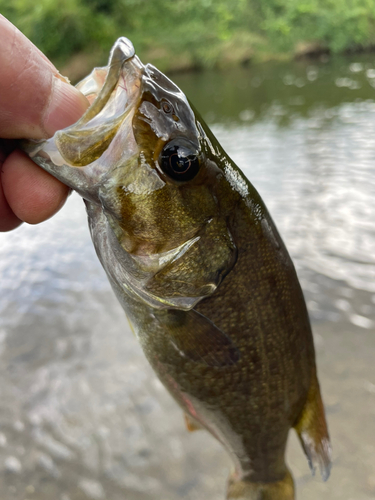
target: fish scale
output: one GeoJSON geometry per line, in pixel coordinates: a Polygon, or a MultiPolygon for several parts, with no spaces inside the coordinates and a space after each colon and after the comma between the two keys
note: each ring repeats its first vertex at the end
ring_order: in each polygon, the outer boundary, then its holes
{"type": "Polygon", "coordinates": [[[130,41],[122,37],[114,45],[107,68],[95,69],[77,88],[96,100],[78,122],[45,141],[26,142],[22,145],[36,163],[79,193],[85,200],[93,243],[99,258],[148,360],[162,382],[185,412],[188,430],[204,427],[221,442],[233,460],[234,469],[228,481],[227,499],[262,500],[291,500],[295,498],[293,479],[286,465],[284,456],[289,430],[295,428],[312,469],[318,464],[324,480],[328,478],[331,462],[331,450],[317,376],[313,340],[305,302],[292,261],[260,196],[245,176],[226,154],[198,113],[175,84],[151,65],[143,65],[136,55],[130,41]]]}

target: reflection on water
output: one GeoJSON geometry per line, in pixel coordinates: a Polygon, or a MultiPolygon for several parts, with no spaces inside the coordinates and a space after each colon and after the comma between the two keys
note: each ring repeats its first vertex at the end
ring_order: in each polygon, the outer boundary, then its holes
{"type": "Polygon", "coordinates": [[[233,149],[232,158],[240,165],[262,194],[281,231],[296,262],[302,268],[312,269],[332,278],[346,280],[350,286],[375,292],[375,236],[374,232],[375,156],[375,142],[370,139],[375,136],[375,103],[344,104],[337,110],[335,120],[317,125],[314,120],[295,119],[290,126],[280,129],[271,120],[229,129],[221,125],[213,127],[222,144],[229,150],[236,141],[239,146],[233,149]]]}
{"type": "MultiPolygon", "coordinates": [[[[220,446],[206,433],[185,433],[181,412],[154,377],[128,327],[97,260],[88,233],[83,204],[74,194],[60,214],[38,227],[24,226],[0,237],[1,300],[0,305],[0,492],[3,499],[74,500],[92,499],[131,500],[222,499],[230,463],[220,446]]],[[[363,57],[350,60],[309,64],[272,64],[235,71],[227,75],[212,73],[174,76],[209,122],[224,147],[245,172],[265,200],[295,261],[313,322],[320,375],[334,447],[334,470],[328,484],[311,478],[306,461],[293,436],[288,455],[296,480],[298,496],[302,499],[358,500],[375,498],[375,209],[375,64],[363,57]]]]}

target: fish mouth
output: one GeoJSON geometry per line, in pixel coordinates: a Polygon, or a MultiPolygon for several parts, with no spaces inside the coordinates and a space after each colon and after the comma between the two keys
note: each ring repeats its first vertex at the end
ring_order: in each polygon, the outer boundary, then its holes
{"type": "MultiPolygon", "coordinates": [[[[95,68],[91,74],[79,83],[76,87],[93,103],[77,123],[55,134],[54,141],[63,160],[71,166],[80,167],[93,163],[106,153],[114,139],[123,128],[124,122],[127,123],[130,114],[139,98],[142,78],[144,71],[144,66],[135,54],[134,47],[128,39],[121,37],[116,43],[111,52],[108,66],[104,68],[95,68]]],[[[106,154],[111,156],[111,164],[116,163],[116,155],[112,149],[106,154]]],[[[48,153],[49,149],[47,144],[43,151],[48,153]]],[[[57,158],[51,158],[56,165],[62,162],[56,163],[57,158]]]]}
{"type": "Polygon", "coordinates": [[[142,90],[142,80],[145,68],[135,53],[132,43],[123,36],[115,44],[110,55],[108,66],[94,69],[86,78],[77,84],[76,88],[86,96],[91,105],[78,122],[64,129],[57,131],[52,138],[42,141],[23,141],[21,146],[36,163],[66,184],[77,191],[86,199],[97,202],[97,197],[90,187],[99,185],[104,175],[108,175],[109,171],[117,167],[119,162],[136,153],[136,145],[132,129],[132,119],[140,99],[142,90]]]}

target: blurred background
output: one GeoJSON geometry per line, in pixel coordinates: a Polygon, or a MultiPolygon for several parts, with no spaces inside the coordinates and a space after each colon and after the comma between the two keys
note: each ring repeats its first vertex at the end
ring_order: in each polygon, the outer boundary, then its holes
{"type": "MultiPolygon", "coordinates": [[[[58,65],[62,72],[76,82],[96,65],[105,65],[113,41],[122,34],[130,38],[143,62],[152,62],[168,73],[194,103],[233,160],[240,166],[265,200],[293,258],[304,291],[313,327],[320,378],[334,450],[334,466],[328,483],[311,477],[305,457],[292,432],[288,450],[288,462],[294,474],[299,500],[369,500],[375,497],[375,53],[371,52],[375,39],[375,2],[360,0],[313,1],[229,0],[150,1],[130,0],[75,0],[59,1],[0,0],[0,10],[58,65]]],[[[105,278],[90,241],[83,202],[74,193],[58,216],[36,227],[24,225],[9,234],[0,234],[0,498],[6,500],[202,500],[222,500],[231,463],[218,443],[203,431],[190,434],[185,430],[182,414],[150,369],[105,278]]]]}
{"type": "Polygon", "coordinates": [[[276,0],[41,0],[35,2],[29,0],[0,0],[0,12],[11,21],[62,69],[69,73],[73,80],[84,77],[95,65],[104,65],[115,38],[125,35],[132,40],[141,59],[154,63],[162,71],[183,71],[212,68],[224,68],[252,62],[330,53],[334,54],[369,50],[375,45],[375,4],[373,0],[276,0]]]}

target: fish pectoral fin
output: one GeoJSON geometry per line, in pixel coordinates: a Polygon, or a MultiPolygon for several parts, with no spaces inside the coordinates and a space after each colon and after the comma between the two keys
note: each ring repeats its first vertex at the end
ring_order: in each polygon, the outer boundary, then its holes
{"type": "MultiPolygon", "coordinates": [[[[240,352],[229,337],[218,328],[208,318],[193,310],[187,311],[169,310],[167,314],[167,331],[170,341],[175,348],[183,356],[197,363],[203,364],[214,367],[223,367],[235,364],[240,358],[240,352]]],[[[165,325],[166,318],[162,321],[165,325]]]]}
{"type": "Polygon", "coordinates": [[[324,481],[328,480],[332,463],[332,451],[325,417],[324,408],[320,392],[319,384],[315,373],[308,393],[308,397],[305,405],[297,423],[294,427],[296,431],[309,462],[310,468],[313,474],[315,473],[315,468],[318,464],[321,475],[324,481]]]}
{"type": "Polygon", "coordinates": [[[185,412],[184,415],[184,416],[186,427],[189,432],[192,432],[203,429],[205,428],[195,419],[185,412]]]}

